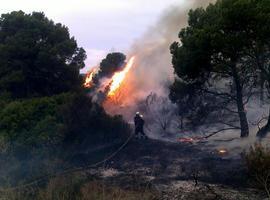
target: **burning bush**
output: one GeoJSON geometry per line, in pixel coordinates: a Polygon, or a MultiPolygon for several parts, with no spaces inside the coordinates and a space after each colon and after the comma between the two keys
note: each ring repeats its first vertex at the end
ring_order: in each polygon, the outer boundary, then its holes
{"type": "Polygon", "coordinates": [[[134,64],[135,56],[131,57],[127,63],[124,62],[126,58],[125,54],[119,53],[113,53],[107,55],[106,59],[103,59],[99,67],[93,69],[89,71],[85,78],[84,87],[88,89],[93,100],[94,101],[100,104],[107,100],[112,101],[117,97],[120,89],[123,85],[123,83],[129,71],[130,71],[134,64]]]}
{"type": "Polygon", "coordinates": [[[270,149],[262,146],[258,144],[254,145],[256,146],[250,148],[249,153],[248,151],[245,155],[245,161],[248,171],[249,174],[252,179],[252,180],[256,187],[261,188],[259,189],[264,189],[270,199],[270,149]]]}

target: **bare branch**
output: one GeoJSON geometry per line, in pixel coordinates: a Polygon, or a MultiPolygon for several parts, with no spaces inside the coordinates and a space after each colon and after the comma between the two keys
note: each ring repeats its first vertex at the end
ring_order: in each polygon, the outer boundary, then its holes
{"type": "Polygon", "coordinates": [[[207,139],[221,132],[229,130],[239,130],[239,128],[224,128],[222,129],[221,129],[217,131],[215,131],[204,137],[206,139],[207,139]]]}
{"type": "Polygon", "coordinates": [[[201,89],[203,92],[217,96],[225,96],[230,98],[236,100],[235,96],[232,95],[228,93],[222,93],[211,91],[205,89],[201,89]]]}

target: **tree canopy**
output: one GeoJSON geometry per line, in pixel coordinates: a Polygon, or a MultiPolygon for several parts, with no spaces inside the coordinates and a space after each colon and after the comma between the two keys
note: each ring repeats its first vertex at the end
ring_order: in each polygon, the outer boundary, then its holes
{"type": "Polygon", "coordinates": [[[103,78],[111,78],[114,74],[115,72],[120,71],[123,67],[125,63],[126,57],[123,53],[118,52],[115,52],[107,54],[106,58],[103,59],[100,64],[98,73],[94,76],[94,80],[95,84],[99,85],[99,80],[103,78]]]}
{"type": "MultiPolygon", "coordinates": [[[[231,113],[231,115],[237,115],[240,122],[239,127],[235,124],[225,123],[229,128],[240,128],[242,137],[248,136],[249,130],[245,106],[248,103],[250,96],[254,94],[255,87],[258,82],[258,68],[254,63],[254,58],[249,58],[259,41],[265,41],[269,39],[265,23],[265,17],[269,15],[269,1],[261,0],[219,0],[214,4],[210,4],[206,9],[200,8],[195,10],[191,10],[189,14],[189,26],[181,30],[179,34],[180,42],[176,42],[171,45],[171,52],[173,56],[172,62],[177,76],[175,82],[171,88],[171,99],[178,103],[184,99],[192,99],[198,103],[197,100],[207,108],[205,116],[214,111],[220,111],[216,114],[224,113],[222,111],[231,113]],[[191,92],[183,92],[187,88],[192,89],[191,92]]],[[[222,119],[223,123],[226,120],[222,119]]]]}
{"type": "Polygon", "coordinates": [[[1,95],[6,95],[17,98],[43,96],[56,94],[74,89],[80,84],[79,70],[84,67],[84,61],[86,57],[84,49],[78,47],[75,38],[70,36],[68,28],[59,23],[56,24],[47,18],[43,13],[35,12],[31,14],[26,14],[21,11],[17,11],[1,15],[0,22],[0,87],[1,95]]]}

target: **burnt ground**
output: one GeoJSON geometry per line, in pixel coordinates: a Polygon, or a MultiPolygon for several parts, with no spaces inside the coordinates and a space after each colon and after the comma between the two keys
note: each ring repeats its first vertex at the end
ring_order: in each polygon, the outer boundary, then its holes
{"type": "MultiPolygon", "coordinates": [[[[230,153],[221,155],[216,149],[205,148],[206,144],[202,143],[195,144],[177,143],[172,143],[153,140],[137,140],[133,139],[115,156],[100,166],[87,170],[88,175],[93,176],[98,179],[101,179],[109,184],[117,185],[125,189],[139,189],[143,187],[147,187],[155,189],[163,197],[159,199],[254,199],[264,199],[262,192],[251,189],[247,177],[244,165],[240,154],[238,155],[230,156],[230,153]]],[[[78,155],[74,158],[78,166],[87,165],[101,159],[96,156],[98,152],[94,152],[78,155]]],[[[120,144],[102,151],[103,157],[111,155],[114,151],[118,149],[120,144]]]]}

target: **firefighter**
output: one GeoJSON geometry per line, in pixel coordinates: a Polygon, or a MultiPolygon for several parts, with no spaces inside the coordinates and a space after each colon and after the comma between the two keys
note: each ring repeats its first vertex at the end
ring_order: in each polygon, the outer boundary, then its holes
{"type": "Polygon", "coordinates": [[[145,123],[142,115],[139,114],[141,113],[137,112],[134,118],[135,130],[135,136],[139,138],[141,134],[142,136],[142,137],[146,139],[147,138],[145,134],[143,129],[144,125],[144,123],[145,123]]]}

